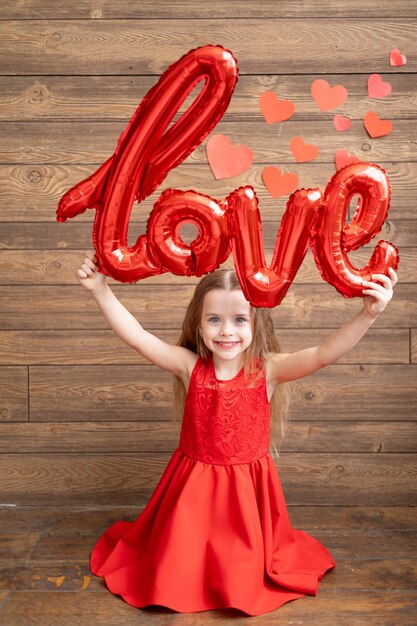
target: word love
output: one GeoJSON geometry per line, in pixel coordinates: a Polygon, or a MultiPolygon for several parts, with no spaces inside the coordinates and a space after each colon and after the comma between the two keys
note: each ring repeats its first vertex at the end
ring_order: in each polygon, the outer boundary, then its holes
{"type": "Polygon", "coordinates": [[[320,189],[301,189],[291,194],[278,231],[271,264],[266,265],[258,200],[251,185],[236,189],[221,201],[192,190],[167,189],[158,198],[148,218],[146,234],[140,236],[130,249],[127,244],[127,232],[133,200],[141,201],[154,191],[172,168],[178,165],[207,135],[223,115],[232,95],[237,78],[237,64],[232,54],[219,46],[206,46],[191,51],[170,67],[144,98],[119,140],[114,154],[91,176],[68,191],[61,200],[57,212],[57,221],[64,221],[90,208],[96,208],[93,237],[100,272],[123,282],[130,282],[171,271],[175,275],[200,276],[217,268],[233,253],[236,271],[245,296],[253,306],[275,307],[282,302],[310,246],[321,277],[334,286],[345,297],[362,297],[362,280],[370,280],[372,273],[387,273],[389,266],[397,270],[399,257],[397,248],[387,241],[378,241],[368,264],[362,268],[354,268],[347,257],[348,252],[368,243],[380,230],[388,212],[391,188],[386,173],[378,165],[358,162],[347,166],[335,173],[323,194],[320,189]],[[186,97],[203,77],[206,82],[196,100],[167,131],[168,125],[186,97]],[[187,245],[178,234],[181,224],[192,222],[197,227],[197,237],[187,245]],[[344,222],[353,195],[359,196],[356,211],[349,225],[344,222]]]}

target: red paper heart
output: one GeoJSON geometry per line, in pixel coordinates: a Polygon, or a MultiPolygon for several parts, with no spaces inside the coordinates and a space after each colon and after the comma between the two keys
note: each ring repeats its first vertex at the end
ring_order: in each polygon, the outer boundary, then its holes
{"type": "Polygon", "coordinates": [[[311,93],[313,98],[319,106],[320,111],[326,111],[335,108],[344,102],[348,96],[348,90],[342,85],[331,87],[327,81],[323,79],[315,79],[311,85],[311,93]]]}
{"type": "Polygon", "coordinates": [[[267,166],[262,173],[262,179],[266,188],[272,197],[275,198],[282,196],[287,195],[297,188],[298,184],[298,176],[294,173],[288,173],[284,174],[275,166],[267,166]]]}
{"type": "Polygon", "coordinates": [[[269,91],[264,91],[260,97],[260,105],[261,111],[267,123],[270,124],[286,120],[290,118],[293,114],[295,109],[295,106],[291,100],[279,100],[277,95],[273,92],[269,91]]]}
{"type": "Polygon", "coordinates": [[[346,118],[339,114],[336,114],[333,119],[333,123],[336,130],[339,131],[343,131],[349,129],[352,123],[350,119],[346,118]]]}
{"type": "Polygon", "coordinates": [[[290,144],[290,148],[295,158],[299,162],[305,162],[313,160],[317,157],[319,151],[318,147],[313,144],[309,145],[305,144],[303,138],[299,136],[296,136],[291,139],[290,144]]]}
{"type": "Polygon", "coordinates": [[[376,112],[371,111],[366,114],[363,121],[365,127],[369,135],[373,138],[386,135],[390,133],[393,129],[393,125],[392,121],[388,120],[381,120],[376,112]]]}
{"type": "Polygon", "coordinates": [[[250,148],[244,145],[233,145],[230,139],[225,135],[218,134],[210,137],[207,142],[206,147],[206,152],[209,164],[216,179],[221,179],[231,177],[245,172],[253,163],[253,154],[250,148]]]}
{"type": "Polygon", "coordinates": [[[387,82],[383,82],[382,78],[379,74],[375,73],[369,76],[367,85],[368,89],[368,93],[369,97],[376,98],[382,98],[390,94],[392,89],[391,84],[387,82]]]}
{"type": "Polygon", "coordinates": [[[346,150],[341,149],[336,151],[334,158],[335,163],[336,167],[336,171],[344,167],[353,163],[359,162],[359,159],[354,156],[349,154],[346,150]]]}
{"type": "Polygon", "coordinates": [[[406,64],[407,62],[407,57],[404,55],[402,55],[399,49],[392,49],[390,53],[390,65],[393,66],[402,66],[406,64]]]}

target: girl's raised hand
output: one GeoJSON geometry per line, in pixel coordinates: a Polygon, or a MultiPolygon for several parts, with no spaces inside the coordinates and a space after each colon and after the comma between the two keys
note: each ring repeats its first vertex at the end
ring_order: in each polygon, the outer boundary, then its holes
{"type": "Polygon", "coordinates": [[[78,269],[75,275],[78,281],[82,286],[91,291],[100,289],[106,282],[106,275],[102,274],[98,271],[97,259],[93,250],[85,253],[87,255],[80,269],[78,269]]]}
{"type": "Polygon", "coordinates": [[[383,286],[371,281],[363,281],[363,284],[366,288],[361,292],[369,294],[363,298],[363,302],[364,310],[371,316],[377,317],[385,308],[387,304],[391,299],[393,295],[393,287],[398,281],[397,275],[394,269],[390,268],[388,269],[390,276],[388,277],[383,274],[372,274],[372,278],[383,282],[383,286]]]}

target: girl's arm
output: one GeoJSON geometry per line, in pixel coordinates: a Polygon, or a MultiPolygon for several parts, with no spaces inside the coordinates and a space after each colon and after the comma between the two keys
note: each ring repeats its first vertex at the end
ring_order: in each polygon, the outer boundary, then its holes
{"type": "Polygon", "coordinates": [[[136,319],[117,298],[106,282],[106,277],[98,271],[93,252],[90,257],[86,252],[87,257],[76,276],[80,283],[89,290],[112,330],[128,345],[132,347],[145,358],[157,366],[180,376],[190,374],[196,360],[196,355],[191,351],[183,347],[166,343],[144,329],[136,319]]]}
{"type": "Polygon", "coordinates": [[[392,288],[398,280],[395,272],[391,267],[389,270],[391,278],[381,274],[372,275],[384,283],[384,287],[372,281],[363,281],[363,285],[368,285],[373,288],[364,289],[363,293],[370,294],[363,299],[364,303],[364,308],[348,322],[335,331],[317,346],[288,354],[277,353],[269,355],[270,376],[277,384],[304,377],[326,366],[334,363],[342,356],[353,348],[374,322],[392,297],[393,293],[392,288]]]}

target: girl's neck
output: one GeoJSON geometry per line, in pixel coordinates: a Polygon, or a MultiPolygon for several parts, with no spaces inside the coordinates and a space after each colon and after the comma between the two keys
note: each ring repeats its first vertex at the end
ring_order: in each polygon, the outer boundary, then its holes
{"type": "Polygon", "coordinates": [[[216,376],[219,379],[224,380],[228,380],[233,378],[239,373],[243,366],[244,362],[244,354],[242,353],[238,355],[232,359],[223,359],[217,355],[214,355],[211,351],[211,358],[212,358],[216,376]]]}

